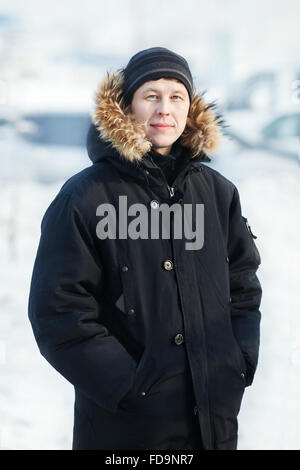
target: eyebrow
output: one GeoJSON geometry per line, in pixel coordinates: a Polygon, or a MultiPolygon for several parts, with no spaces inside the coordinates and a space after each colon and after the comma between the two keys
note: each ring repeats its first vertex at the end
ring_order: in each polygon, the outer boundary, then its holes
{"type": "MultiPolygon", "coordinates": [[[[144,93],[152,91],[157,92],[159,92],[159,90],[151,87],[152,88],[147,88],[142,92],[144,93]]],[[[184,92],[180,90],[175,90],[171,92],[174,93],[179,93],[184,94],[184,92]]]]}

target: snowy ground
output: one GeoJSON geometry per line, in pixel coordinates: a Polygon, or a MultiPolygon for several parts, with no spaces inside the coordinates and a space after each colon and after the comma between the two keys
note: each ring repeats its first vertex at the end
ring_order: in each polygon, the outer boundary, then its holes
{"type": "Polygon", "coordinates": [[[300,380],[300,297],[299,293],[300,269],[300,255],[299,242],[300,164],[296,161],[288,160],[265,153],[257,152],[240,152],[238,156],[227,154],[223,161],[221,154],[215,165],[217,169],[237,185],[240,193],[243,214],[248,220],[254,234],[258,237],[255,241],[261,255],[262,263],[257,273],[263,287],[260,356],[256,375],[252,386],[246,389],[239,417],[239,449],[300,449],[300,430],[299,426],[300,412],[299,400],[300,380]]]}
{"type": "MultiPolygon", "coordinates": [[[[256,243],[261,254],[262,264],[258,272],[263,287],[260,359],[253,385],[246,389],[239,417],[239,449],[300,449],[300,408],[299,401],[300,375],[300,298],[299,294],[300,266],[299,234],[300,164],[264,153],[233,152],[225,150],[216,157],[212,165],[237,185],[240,193],[243,212],[257,237],[256,243]]],[[[45,186],[27,181],[20,181],[14,185],[8,184],[1,187],[0,228],[0,304],[1,308],[0,329],[0,449],[70,449],[72,440],[73,412],[74,395],[72,386],[49,365],[39,353],[27,315],[27,307],[30,279],[40,233],[40,223],[43,214],[63,182],[50,186],[45,186]]]]}

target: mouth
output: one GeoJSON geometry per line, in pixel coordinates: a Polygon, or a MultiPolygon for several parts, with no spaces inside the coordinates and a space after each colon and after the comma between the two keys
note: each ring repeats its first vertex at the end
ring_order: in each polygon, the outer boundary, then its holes
{"type": "Polygon", "coordinates": [[[158,130],[164,130],[169,129],[174,127],[175,126],[164,124],[151,124],[151,127],[153,127],[158,130]]]}

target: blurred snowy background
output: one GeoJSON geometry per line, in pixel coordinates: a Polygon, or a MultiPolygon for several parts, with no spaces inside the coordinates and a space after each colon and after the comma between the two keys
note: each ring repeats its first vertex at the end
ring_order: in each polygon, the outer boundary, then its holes
{"type": "Polygon", "coordinates": [[[40,221],[46,209],[66,179],[90,164],[85,148],[85,139],[96,86],[106,70],[114,70],[126,64],[131,56],[139,50],[157,45],[169,48],[187,57],[198,91],[207,90],[206,99],[215,100],[229,127],[220,149],[210,164],[237,185],[241,198],[243,213],[251,226],[263,261],[258,273],[263,287],[260,359],[253,385],[246,389],[239,417],[239,449],[300,449],[300,299],[299,292],[300,270],[299,230],[300,176],[300,45],[299,27],[300,7],[298,0],[226,0],[185,0],[119,0],[106,1],[98,0],[73,1],[0,0],[0,277],[0,449],[71,449],[74,395],[72,386],[53,369],[39,353],[27,315],[27,306],[30,280],[40,233],[40,221]]]}

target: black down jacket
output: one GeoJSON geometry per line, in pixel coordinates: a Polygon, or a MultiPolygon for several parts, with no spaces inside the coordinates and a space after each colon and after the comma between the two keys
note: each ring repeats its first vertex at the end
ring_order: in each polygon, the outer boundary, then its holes
{"type": "Polygon", "coordinates": [[[116,73],[103,80],[96,95],[96,107],[88,137],[88,152],[93,164],[66,181],[44,215],[41,226],[41,236],[32,276],[29,300],[29,316],[39,349],[48,362],[75,387],[73,449],[237,449],[237,418],[245,388],[252,384],[259,354],[261,286],[256,274],[261,259],[247,220],[242,214],[238,190],[233,183],[203,162],[210,162],[207,152],[214,149],[220,125],[210,106],[204,104],[202,96],[194,96],[186,132],[172,147],[172,151],[181,161],[171,187],[151,157],[153,151],[141,129],[118,103],[122,78],[116,73]],[[131,211],[136,203],[143,204],[150,214],[161,209],[162,204],[194,207],[200,203],[204,209],[203,243],[200,249],[186,250],[186,233],[180,239],[173,236],[175,213],[170,215],[170,237],[125,237],[118,225],[121,217],[135,224],[138,214],[131,211]],[[99,237],[99,227],[105,218],[103,203],[115,207],[116,237],[110,224],[110,236],[105,239],[99,237]]]}

